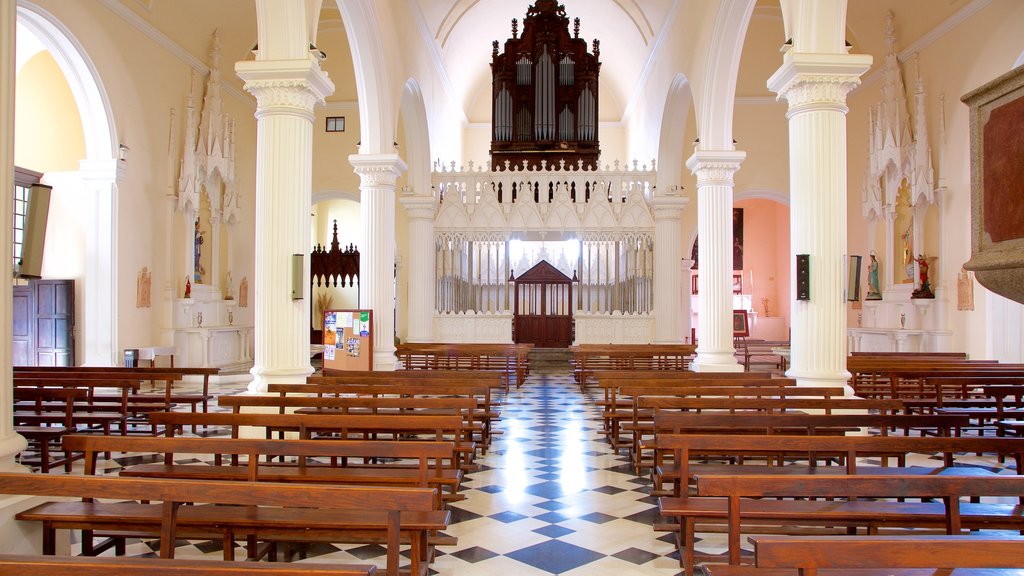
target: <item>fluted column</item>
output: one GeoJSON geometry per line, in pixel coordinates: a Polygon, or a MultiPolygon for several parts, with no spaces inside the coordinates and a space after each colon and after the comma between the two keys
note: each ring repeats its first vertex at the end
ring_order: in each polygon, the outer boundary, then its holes
{"type": "Polygon", "coordinates": [[[745,153],[740,151],[697,151],[687,160],[687,167],[697,176],[698,196],[698,258],[699,264],[698,287],[698,341],[697,356],[690,368],[698,372],[740,372],[742,367],[735,358],[732,323],[733,219],[733,176],[745,158],[745,153]]]}
{"type": "Polygon", "coordinates": [[[0,6],[0,97],[0,182],[3,182],[0,209],[0,255],[4,272],[0,286],[0,318],[0,370],[0,472],[11,472],[21,467],[15,464],[14,457],[26,447],[26,441],[21,435],[14,432],[12,421],[13,394],[12,361],[12,301],[13,295],[11,278],[13,274],[12,243],[14,162],[14,131],[16,19],[16,1],[1,1],[0,6]]]}
{"type": "Polygon", "coordinates": [[[844,276],[847,248],[847,174],[846,95],[860,83],[859,78],[871,65],[871,56],[838,54],[797,54],[787,56],[787,62],[768,80],[768,87],[788,101],[790,161],[791,233],[791,285],[795,286],[795,254],[809,254],[810,301],[791,301],[791,367],[787,374],[797,379],[799,384],[816,386],[845,384],[850,376],[846,369],[846,340],[847,320],[843,292],[846,281],[844,276]]]}
{"type": "Polygon", "coordinates": [[[407,326],[407,341],[412,342],[433,342],[433,326],[435,283],[434,273],[435,261],[434,238],[435,199],[431,196],[421,195],[412,195],[399,198],[407,213],[408,223],[408,261],[409,283],[407,326]]]}
{"type": "Polygon", "coordinates": [[[257,98],[256,227],[255,231],[254,336],[254,367],[250,370],[255,379],[249,386],[250,392],[265,392],[270,383],[302,383],[313,370],[309,361],[309,250],[312,177],[312,134],[315,105],[334,90],[334,86],[314,59],[300,60],[266,60],[237,62],[236,71],[245,82],[245,88],[257,98]],[[292,299],[292,261],[295,253],[303,257],[302,299],[292,299]]]}
{"type": "Polygon", "coordinates": [[[360,218],[363,230],[360,242],[360,299],[362,306],[373,310],[373,370],[394,370],[396,362],[394,340],[394,317],[395,301],[394,278],[395,254],[395,195],[397,178],[406,170],[406,163],[395,154],[356,154],[348,157],[360,179],[360,218]]]}
{"type": "Polygon", "coordinates": [[[682,256],[681,221],[683,210],[688,203],[688,199],[676,196],[657,196],[650,200],[655,222],[654,253],[654,295],[655,343],[679,343],[683,341],[681,331],[683,325],[680,306],[681,274],[678,263],[682,256]]]}

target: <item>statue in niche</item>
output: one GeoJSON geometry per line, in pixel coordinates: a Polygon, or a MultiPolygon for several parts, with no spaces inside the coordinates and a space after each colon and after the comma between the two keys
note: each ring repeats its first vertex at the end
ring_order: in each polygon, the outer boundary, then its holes
{"type": "Polygon", "coordinates": [[[151,308],[151,273],[148,269],[148,267],[143,267],[139,274],[137,281],[137,308],[151,308]]]}
{"type": "Polygon", "coordinates": [[[929,274],[929,266],[928,259],[923,255],[919,255],[913,260],[918,264],[920,285],[912,294],[912,298],[934,298],[935,296],[930,285],[929,274]]]}
{"type": "Polygon", "coordinates": [[[248,296],[249,286],[247,277],[243,277],[240,283],[239,292],[239,306],[242,308],[247,308],[248,304],[248,296]]]}
{"type": "Polygon", "coordinates": [[[195,260],[194,267],[194,280],[197,284],[202,282],[202,278],[207,273],[201,263],[201,248],[205,241],[204,232],[200,230],[200,222],[198,217],[195,221],[194,238],[194,256],[195,260]]]}
{"type": "Polygon", "coordinates": [[[868,290],[865,300],[882,300],[882,296],[880,291],[879,276],[879,269],[880,267],[875,254],[873,251],[870,255],[870,261],[868,267],[868,290]]]}
{"type": "Polygon", "coordinates": [[[234,296],[232,292],[232,274],[230,270],[226,274],[224,293],[224,300],[233,300],[234,296]]]}
{"type": "Polygon", "coordinates": [[[913,256],[913,220],[912,218],[906,229],[901,235],[903,254],[903,264],[905,269],[906,277],[912,282],[914,275],[914,270],[913,265],[916,260],[913,256]]]}

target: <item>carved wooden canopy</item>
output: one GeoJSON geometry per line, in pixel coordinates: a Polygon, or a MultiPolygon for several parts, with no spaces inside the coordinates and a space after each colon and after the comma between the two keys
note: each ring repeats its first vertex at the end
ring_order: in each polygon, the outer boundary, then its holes
{"type": "Polygon", "coordinates": [[[512,37],[505,41],[504,52],[499,54],[499,42],[494,40],[492,56],[492,130],[491,161],[493,170],[520,169],[525,165],[537,170],[545,162],[549,168],[563,162],[566,166],[596,169],[599,155],[598,108],[599,41],[594,39],[592,53],[587,51],[587,42],[579,37],[580,20],[576,17],[572,36],[564,7],[554,0],[538,0],[529,8],[523,23],[522,37],[518,36],[518,21],[512,19],[512,37]]]}

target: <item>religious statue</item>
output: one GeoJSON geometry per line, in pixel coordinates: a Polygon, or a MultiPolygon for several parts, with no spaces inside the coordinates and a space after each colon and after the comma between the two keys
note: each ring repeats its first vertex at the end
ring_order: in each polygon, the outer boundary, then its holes
{"type": "Polygon", "coordinates": [[[151,274],[147,267],[143,267],[139,274],[137,281],[137,308],[147,308],[151,307],[151,274]]]}
{"type": "Polygon", "coordinates": [[[192,288],[190,275],[186,275],[186,281],[184,293],[184,298],[191,298],[191,290],[192,288]]]}
{"type": "Polygon", "coordinates": [[[936,298],[930,285],[929,276],[929,268],[928,259],[923,255],[919,254],[914,260],[918,265],[920,286],[912,292],[912,298],[936,298]]]}
{"type": "Polygon", "coordinates": [[[200,223],[198,217],[195,221],[194,240],[194,278],[197,283],[202,283],[202,278],[206,272],[201,263],[201,246],[205,243],[204,232],[200,230],[200,223]]]}
{"type": "Polygon", "coordinates": [[[243,277],[240,283],[239,290],[239,296],[238,301],[241,308],[248,308],[248,297],[249,285],[247,277],[243,277]]]}
{"type": "Polygon", "coordinates": [[[234,296],[232,290],[232,274],[230,270],[226,274],[224,294],[224,300],[233,300],[234,296]]]}
{"type": "Polygon", "coordinates": [[[973,279],[970,271],[962,268],[957,279],[957,310],[962,311],[974,311],[973,283],[973,279]]]}
{"type": "Polygon", "coordinates": [[[875,254],[871,252],[868,270],[868,290],[865,300],[882,300],[879,283],[879,264],[875,254]]]}

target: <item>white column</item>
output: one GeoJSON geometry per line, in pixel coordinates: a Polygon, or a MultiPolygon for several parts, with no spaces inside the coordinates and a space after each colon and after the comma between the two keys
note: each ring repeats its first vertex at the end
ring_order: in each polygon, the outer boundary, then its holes
{"type": "Polygon", "coordinates": [[[681,275],[678,263],[682,256],[681,221],[683,210],[688,203],[688,199],[675,196],[656,196],[651,201],[655,222],[654,253],[654,295],[655,343],[679,343],[683,341],[681,333],[683,322],[680,312],[681,275]]]}
{"type": "Polygon", "coordinates": [[[680,306],[681,326],[683,342],[687,342],[691,335],[692,329],[692,306],[691,283],[691,271],[694,261],[688,258],[682,258],[680,261],[680,277],[681,281],[680,294],[680,306]]]}
{"type": "Polygon", "coordinates": [[[117,257],[117,180],[122,178],[126,169],[126,162],[111,159],[107,160],[81,160],[79,174],[86,192],[92,199],[93,212],[86,220],[86,264],[84,294],[86,315],[84,319],[83,338],[85,343],[84,364],[92,366],[110,366],[118,364],[117,315],[118,306],[117,257]]]}
{"type": "Polygon", "coordinates": [[[847,174],[846,95],[860,83],[859,78],[870,66],[872,57],[863,55],[797,53],[787,56],[786,62],[768,81],[769,88],[788,100],[791,191],[791,284],[795,286],[795,254],[809,254],[810,301],[797,301],[795,289],[792,302],[791,367],[786,374],[797,379],[800,385],[823,386],[845,385],[850,376],[846,369],[846,342],[847,318],[843,293],[846,280],[844,276],[847,250],[847,174]]]}
{"type": "Polygon", "coordinates": [[[2,204],[0,210],[0,254],[3,264],[0,268],[4,271],[0,287],[0,335],[0,428],[0,472],[12,472],[22,468],[15,463],[14,457],[26,447],[26,441],[21,435],[14,432],[12,421],[13,394],[12,361],[12,303],[13,295],[11,279],[13,275],[12,243],[14,161],[14,131],[16,19],[16,1],[1,1],[0,6],[0,97],[0,180],[2,184],[2,204]]]}
{"type": "Polygon", "coordinates": [[[698,372],[738,372],[743,370],[734,355],[732,320],[733,222],[733,176],[745,158],[743,151],[700,151],[694,152],[687,162],[687,167],[697,176],[698,196],[698,260],[699,264],[698,287],[698,341],[697,356],[690,368],[698,372]]]}
{"type": "Polygon", "coordinates": [[[394,316],[395,300],[394,277],[395,253],[395,196],[397,179],[406,168],[404,161],[395,154],[357,154],[348,157],[361,181],[360,218],[364,226],[360,243],[360,301],[363,307],[373,310],[373,370],[394,370],[396,362],[394,340],[394,316]]]}
{"type": "Polygon", "coordinates": [[[408,223],[408,280],[409,292],[408,297],[407,338],[408,342],[433,342],[433,328],[435,281],[434,275],[435,265],[434,222],[436,209],[435,200],[432,196],[421,195],[401,196],[400,201],[407,213],[408,223]]]}
{"type": "Polygon", "coordinates": [[[265,392],[269,383],[302,383],[313,370],[309,361],[309,328],[310,324],[309,293],[310,212],[312,181],[312,134],[315,105],[334,90],[334,86],[314,59],[241,61],[236,64],[236,72],[245,82],[245,88],[257,98],[257,128],[255,266],[253,293],[255,333],[254,380],[249,386],[250,392],[265,392]],[[302,299],[292,300],[292,263],[294,253],[303,256],[304,268],[301,283],[302,299]]]}

